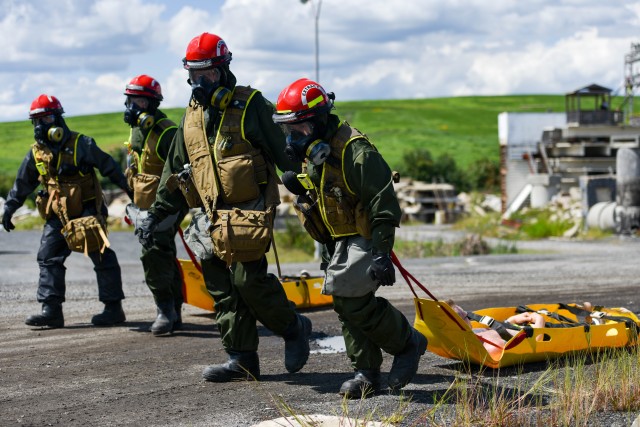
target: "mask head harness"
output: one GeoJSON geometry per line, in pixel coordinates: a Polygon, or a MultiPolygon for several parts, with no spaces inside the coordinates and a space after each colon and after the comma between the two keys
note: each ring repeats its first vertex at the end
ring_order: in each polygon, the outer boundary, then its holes
{"type": "Polygon", "coordinates": [[[183,66],[189,73],[188,83],[192,89],[192,97],[196,103],[206,108],[210,106],[220,109],[226,109],[232,97],[232,91],[226,87],[228,66],[232,59],[232,55],[224,41],[216,35],[208,33],[204,33],[192,40],[187,48],[186,56],[183,60],[183,66]]]}

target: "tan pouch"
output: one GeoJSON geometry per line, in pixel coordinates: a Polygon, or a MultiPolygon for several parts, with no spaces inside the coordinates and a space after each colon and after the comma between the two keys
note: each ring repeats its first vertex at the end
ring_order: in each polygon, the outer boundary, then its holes
{"type": "Polygon", "coordinates": [[[104,252],[104,249],[110,246],[107,236],[106,230],[102,225],[96,216],[88,216],[71,220],[65,224],[61,231],[65,239],[70,250],[88,255],[89,253],[97,251],[104,252]]]}
{"type": "Polygon", "coordinates": [[[148,174],[138,173],[132,177],[134,196],[133,202],[141,209],[149,209],[155,200],[157,191],[159,185],[160,177],[148,174]]]}
{"type": "Polygon", "coordinates": [[[324,244],[331,241],[331,236],[323,221],[316,205],[309,205],[308,203],[302,202],[299,197],[293,204],[294,210],[304,228],[313,239],[318,242],[324,244]]]}
{"type": "Polygon", "coordinates": [[[253,161],[253,156],[249,155],[238,155],[240,156],[226,157],[218,161],[218,167],[223,200],[227,204],[232,204],[245,202],[258,198],[260,193],[256,179],[253,161]]]}
{"type": "Polygon", "coordinates": [[[255,181],[259,184],[266,184],[268,181],[269,172],[264,156],[260,154],[253,157],[253,163],[255,175],[255,181]]]}
{"type": "Polygon", "coordinates": [[[242,210],[237,209],[233,210],[221,210],[215,211],[216,218],[211,231],[211,237],[213,241],[213,249],[216,256],[226,261],[228,266],[233,262],[246,262],[259,260],[266,252],[270,242],[273,223],[273,213],[268,211],[242,210]]]}
{"type": "Polygon", "coordinates": [[[57,188],[50,192],[50,198],[48,202],[56,215],[61,216],[60,209],[66,209],[65,215],[70,218],[81,216],[83,210],[83,206],[82,193],[80,185],[72,183],[59,183],[57,188]]]}
{"type": "Polygon", "coordinates": [[[136,174],[136,169],[132,167],[128,167],[125,171],[124,174],[127,180],[127,185],[128,183],[129,188],[133,188],[134,183],[133,179],[136,174]]]}
{"type": "Polygon", "coordinates": [[[177,174],[171,174],[167,179],[165,185],[168,191],[172,193],[178,189],[180,190],[184,197],[187,203],[188,207],[192,209],[202,207],[202,204],[197,190],[190,177],[186,179],[179,178],[177,174]]]}
{"type": "Polygon", "coordinates": [[[39,195],[37,195],[35,201],[36,207],[41,218],[45,220],[48,220],[51,216],[51,211],[47,210],[49,197],[43,197],[39,195]]]}

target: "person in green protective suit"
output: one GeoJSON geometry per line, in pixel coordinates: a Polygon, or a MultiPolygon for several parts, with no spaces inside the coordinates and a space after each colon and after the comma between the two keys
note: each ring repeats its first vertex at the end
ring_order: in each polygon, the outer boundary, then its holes
{"type": "MultiPolygon", "coordinates": [[[[177,127],[158,107],[163,98],[161,86],[154,78],[144,74],[134,77],[126,86],[124,94],[126,98],[125,104],[124,121],[132,128],[128,144],[128,167],[125,173],[128,178],[129,185],[134,191],[134,206],[128,206],[127,213],[134,225],[140,224],[141,220],[136,220],[144,216],[155,199],[158,186],[166,158],[177,127]]],[[[146,283],[153,295],[157,310],[157,316],[150,329],[153,335],[166,335],[182,327],[182,306],[183,302],[181,273],[178,265],[175,238],[182,220],[188,211],[186,206],[164,221],[162,229],[155,230],[154,243],[150,248],[142,248],[141,260],[143,265],[146,283]]]]}
{"type": "Polygon", "coordinates": [[[411,326],[405,316],[385,299],[374,295],[379,286],[389,286],[395,283],[395,272],[390,256],[394,241],[395,228],[399,226],[401,211],[393,186],[391,169],[366,136],[330,112],[333,108],[333,93],[329,94],[317,83],[308,79],[299,79],[285,88],[279,95],[273,120],[281,124],[287,136],[286,153],[294,160],[305,162],[307,171],[290,180],[291,174],[284,172],[283,182],[294,194],[298,194],[297,209],[305,212],[305,228],[325,245],[329,256],[325,264],[325,279],[322,292],[333,296],[334,309],[338,314],[348,354],[356,375],[342,384],[340,394],[349,398],[362,398],[380,389],[380,367],[382,363],[382,350],[395,356],[388,377],[388,384],[391,390],[400,389],[409,383],[417,371],[420,357],[426,352],[427,339],[411,326]],[[298,185],[300,178],[306,184],[298,185]]]}
{"type": "Polygon", "coordinates": [[[204,33],[190,40],[183,63],[189,74],[192,97],[174,139],[166,161],[156,199],[137,234],[144,247],[153,244],[155,230],[162,219],[177,212],[185,206],[199,207],[185,233],[185,238],[200,260],[205,283],[214,300],[215,315],[223,346],[228,354],[227,362],[206,367],[202,373],[205,380],[215,382],[256,379],[260,376],[257,321],[285,340],[284,362],[286,370],[293,373],[302,369],[309,357],[309,339],[312,329],[311,321],[306,317],[296,313],[277,277],[267,272],[268,263],[264,254],[268,248],[273,224],[274,207],[279,203],[278,184],[274,163],[282,170],[301,167],[284,156],[285,139],[282,130],[270,120],[275,108],[258,91],[249,87],[236,85],[236,79],[229,69],[231,55],[224,40],[214,34],[204,33]],[[243,240],[238,237],[244,232],[257,233],[256,237],[243,240]]]}

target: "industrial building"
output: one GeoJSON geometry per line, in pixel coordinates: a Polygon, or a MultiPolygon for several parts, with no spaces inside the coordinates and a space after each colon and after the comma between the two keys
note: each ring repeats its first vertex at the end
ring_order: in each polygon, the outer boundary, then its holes
{"type": "Polygon", "coordinates": [[[640,84],[640,72],[636,69],[640,61],[640,44],[632,44],[630,53],[625,56],[625,96],[617,106],[613,105],[612,90],[597,84],[591,84],[565,94],[565,113],[501,113],[498,118],[498,124],[501,166],[501,192],[503,217],[506,218],[523,207],[544,207],[556,195],[568,195],[581,200],[584,220],[595,209],[599,215],[611,216],[610,220],[604,221],[605,227],[609,225],[621,234],[633,234],[640,226],[640,117],[633,112],[634,92],[640,84]]]}

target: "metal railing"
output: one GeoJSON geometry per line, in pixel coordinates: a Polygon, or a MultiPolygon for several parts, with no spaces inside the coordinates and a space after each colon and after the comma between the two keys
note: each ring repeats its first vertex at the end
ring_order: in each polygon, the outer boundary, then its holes
{"type": "Polygon", "coordinates": [[[573,111],[567,112],[567,123],[577,123],[581,125],[596,125],[600,124],[607,125],[615,125],[623,123],[624,117],[624,113],[620,111],[598,110],[592,111],[573,111]]]}

